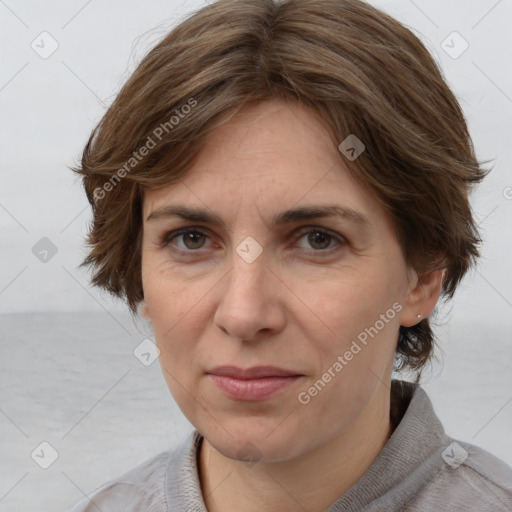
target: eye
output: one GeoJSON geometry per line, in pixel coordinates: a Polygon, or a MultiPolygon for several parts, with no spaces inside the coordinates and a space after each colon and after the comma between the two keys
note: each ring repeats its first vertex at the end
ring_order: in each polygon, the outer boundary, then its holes
{"type": "MultiPolygon", "coordinates": [[[[325,230],[314,227],[313,228],[309,227],[305,232],[303,231],[299,239],[300,240],[305,238],[309,246],[313,248],[313,252],[330,252],[333,247],[332,242],[336,242],[338,246],[346,245],[346,241],[341,236],[335,235],[325,230]]],[[[307,247],[305,250],[309,250],[307,247]]]]}
{"type": "Polygon", "coordinates": [[[175,246],[177,251],[182,253],[191,252],[196,252],[204,246],[204,240],[207,235],[201,231],[193,227],[188,227],[172,232],[169,234],[164,236],[161,242],[161,247],[168,247],[171,243],[175,246]],[[172,243],[176,239],[182,240],[183,244],[181,247],[177,244],[172,243]]]}

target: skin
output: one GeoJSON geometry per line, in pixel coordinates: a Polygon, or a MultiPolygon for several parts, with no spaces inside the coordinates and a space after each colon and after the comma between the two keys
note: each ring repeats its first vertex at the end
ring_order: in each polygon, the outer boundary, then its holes
{"type": "Polygon", "coordinates": [[[355,181],[318,114],[302,105],[273,100],[249,106],[211,134],[195,164],[184,179],[165,188],[144,192],[143,213],[142,276],[145,302],[142,312],[151,322],[160,354],[160,363],[170,391],[186,417],[205,438],[200,452],[199,471],[204,500],[209,512],[324,510],[363,476],[392,433],[389,418],[392,363],[400,325],[412,326],[431,313],[440,294],[442,275],[440,270],[420,277],[406,264],[391,222],[379,202],[355,181]],[[261,365],[279,366],[303,376],[268,400],[260,402],[235,401],[222,393],[205,372],[218,365],[232,365],[245,368],[261,365]],[[402,307],[354,357],[305,405],[298,401],[298,394],[308,390],[366,328],[371,326],[396,303],[402,307]],[[300,220],[288,225],[272,225],[272,216],[286,209],[310,205],[335,204],[355,210],[369,219],[366,227],[338,217],[300,220]],[[146,220],[150,213],[164,206],[178,204],[201,207],[221,217],[226,227],[172,217],[146,220]],[[238,246],[250,235],[264,251],[250,264],[236,252],[238,246]],[[178,236],[163,247],[161,239],[182,227],[196,227],[204,236],[178,236]],[[256,461],[247,463],[247,451],[256,461]],[[315,236],[316,228],[328,233],[315,236]]]}

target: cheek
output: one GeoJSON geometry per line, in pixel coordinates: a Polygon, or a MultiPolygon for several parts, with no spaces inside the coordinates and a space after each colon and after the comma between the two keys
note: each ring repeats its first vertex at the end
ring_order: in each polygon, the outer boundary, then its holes
{"type": "Polygon", "coordinates": [[[178,269],[174,269],[164,260],[160,254],[152,254],[148,253],[142,261],[142,280],[145,303],[150,313],[155,332],[167,332],[176,324],[184,319],[189,311],[198,303],[205,294],[207,290],[202,291],[204,287],[202,283],[185,279],[178,269]]]}
{"type": "Polygon", "coordinates": [[[340,337],[354,336],[376,322],[393,304],[402,298],[399,289],[394,282],[383,279],[383,276],[368,269],[368,271],[347,273],[342,277],[322,281],[320,285],[312,284],[297,290],[297,295],[307,306],[307,318],[316,324],[314,328],[320,328],[322,333],[336,339],[340,337]]]}
{"type": "MultiPolygon", "coordinates": [[[[314,373],[301,389],[303,400],[310,400],[307,406],[298,409],[304,414],[304,421],[312,413],[318,420],[318,427],[333,431],[349,423],[360,413],[361,409],[370,399],[382,380],[388,378],[386,374],[393,362],[398,334],[400,303],[397,299],[397,291],[378,280],[369,271],[365,276],[359,275],[353,279],[325,286],[320,298],[307,302],[322,321],[310,314],[304,320],[301,328],[313,342],[312,353],[319,357],[314,373]]],[[[319,297],[311,289],[308,297],[319,297]]]]}
{"type": "MultiPolygon", "coordinates": [[[[322,283],[322,294],[316,289],[304,289],[303,296],[311,298],[306,302],[309,307],[307,315],[297,316],[302,318],[300,328],[314,344],[313,350],[318,358],[318,363],[315,371],[317,379],[325,375],[326,380],[335,375],[328,387],[332,390],[342,388],[339,400],[350,389],[350,395],[365,393],[366,384],[371,387],[378,381],[375,375],[383,376],[393,361],[399,329],[399,313],[402,307],[399,289],[376,273],[369,270],[364,273],[353,273],[352,277],[322,283]],[[324,375],[330,370],[331,374],[324,375]]],[[[326,393],[322,399],[327,399],[330,393],[326,393]]],[[[348,395],[343,400],[351,401],[348,395]]]]}
{"type": "Polygon", "coordinates": [[[160,358],[162,367],[173,373],[180,369],[180,362],[191,353],[189,345],[188,350],[182,340],[190,340],[193,336],[190,332],[198,322],[190,323],[200,298],[193,285],[188,285],[177,279],[172,277],[171,273],[157,268],[150,270],[146,267],[143,271],[143,278],[144,300],[149,312],[156,343],[160,351],[160,358]]]}
{"type": "Polygon", "coordinates": [[[145,302],[150,313],[155,341],[160,351],[159,360],[162,372],[170,392],[179,407],[188,418],[193,411],[193,403],[190,399],[190,394],[195,395],[197,384],[194,370],[196,341],[201,336],[195,333],[200,323],[197,317],[198,303],[197,295],[190,286],[182,285],[177,279],[171,279],[163,273],[146,274],[144,285],[144,292],[145,302]]]}

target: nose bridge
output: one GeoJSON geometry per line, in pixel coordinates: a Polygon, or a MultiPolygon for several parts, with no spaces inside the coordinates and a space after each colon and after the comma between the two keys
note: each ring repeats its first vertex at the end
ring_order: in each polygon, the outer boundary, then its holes
{"type": "MultiPolygon", "coordinates": [[[[269,230],[263,212],[268,210],[265,205],[253,200],[245,195],[254,193],[254,187],[247,187],[245,183],[244,186],[240,185],[235,203],[236,214],[230,232],[232,242],[231,269],[228,279],[228,287],[230,288],[224,291],[236,300],[243,300],[245,305],[251,303],[253,307],[261,307],[260,301],[264,298],[264,294],[269,291],[267,287],[268,275],[269,253],[264,247],[269,234],[269,230]]],[[[231,306],[237,307],[236,303],[231,306]]],[[[256,195],[261,198],[260,194],[256,195]]]]}
{"type": "Polygon", "coordinates": [[[232,266],[222,291],[215,315],[215,321],[218,327],[233,337],[240,340],[253,340],[258,337],[259,332],[265,330],[279,330],[283,324],[283,316],[271,296],[276,287],[269,286],[268,277],[267,258],[264,257],[263,248],[257,249],[253,242],[245,240],[234,248],[232,256],[232,266]]]}
{"type": "Polygon", "coordinates": [[[236,246],[232,258],[233,265],[230,274],[229,285],[235,295],[249,293],[249,299],[251,295],[255,298],[265,290],[264,282],[267,269],[267,263],[266,258],[263,253],[263,248],[253,237],[246,237],[243,241],[236,246]]]}
{"type": "Polygon", "coordinates": [[[249,209],[240,207],[245,204],[250,204],[250,201],[244,201],[244,192],[240,189],[239,194],[240,203],[237,212],[237,217],[232,227],[231,232],[233,244],[233,254],[231,255],[233,264],[232,277],[236,275],[236,281],[240,280],[249,284],[254,282],[258,277],[262,278],[266,270],[265,266],[267,262],[267,254],[263,254],[264,250],[263,246],[268,233],[268,229],[262,216],[258,204],[254,203],[250,205],[249,209]]]}

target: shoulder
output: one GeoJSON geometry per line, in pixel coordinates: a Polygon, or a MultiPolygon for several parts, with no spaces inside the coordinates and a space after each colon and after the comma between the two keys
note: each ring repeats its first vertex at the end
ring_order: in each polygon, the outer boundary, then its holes
{"type": "Polygon", "coordinates": [[[172,462],[174,451],[170,450],[161,453],[151,458],[122,475],[100,486],[84,497],[71,508],[68,512],[95,512],[99,510],[103,512],[112,512],[122,510],[126,512],[138,510],[143,510],[149,512],[167,512],[167,506],[165,494],[165,476],[169,466],[172,462]]]}
{"type": "Polygon", "coordinates": [[[453,511],[504,512],[512,510],[512,467],[490,453],[469,443],[448,438],[448,442],[438,455],[441,459],[438,469],[430,480],[426,482],[406,509],[408,511],[421,511],[434,510],[453,511]]]}

